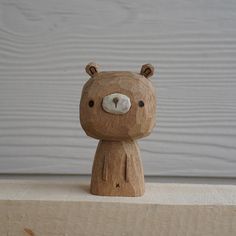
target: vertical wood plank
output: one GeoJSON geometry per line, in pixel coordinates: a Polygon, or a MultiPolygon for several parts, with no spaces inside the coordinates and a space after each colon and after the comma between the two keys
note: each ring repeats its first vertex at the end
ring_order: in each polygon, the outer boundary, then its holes
{"type": "Polygon", "coordinates": [[[139,71],[142,64],[149,63],[156,65],[157,73],[154,80],[158,95],[158,113],[157,126],[152,135],[140,142],[145,174],[149,175],[200,176],[236,176],[236,108],[235,103],[236,79],[236,31],[235,27],[236,15],[236,2],[229,0],[222,1],[218,0],[194,1],[155,0],[129,2],[125,1],[61,1],[45,1],[7,0],[0,0],[0,173],[90,173],[97,141],[86,137],[81,128],[78,119],[78,107],[82,85],[88,79],[83,67],[90,61],[95,61],[101,65],[102,70],[128,70],[139,71]]]}

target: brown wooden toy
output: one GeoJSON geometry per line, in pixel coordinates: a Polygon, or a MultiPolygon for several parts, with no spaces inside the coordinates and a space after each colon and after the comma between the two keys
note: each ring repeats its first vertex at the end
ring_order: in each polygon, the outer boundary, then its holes
{"type": "Polygon", "coordinates": [[[155,90],[149,78],[153,75],[154,69],[152,65],[148,64],[142,66],[140,73],[124,71],[105,71],[99,72],[98,67],[95,63],[91,63],[86,66],[86,71],[91,77],[86,83],[83,88],[80,104],[80,122],[87,135],[100,140],[97,148],[93,165],[90,190],[92,194],[98,195],[117,196],[139,196],[143,195],[145,190],[144,183],[144,177],[139,148],[137,144],[136,139],[149,135],[155,125],[156,117],[156,101],[155,90]]]}

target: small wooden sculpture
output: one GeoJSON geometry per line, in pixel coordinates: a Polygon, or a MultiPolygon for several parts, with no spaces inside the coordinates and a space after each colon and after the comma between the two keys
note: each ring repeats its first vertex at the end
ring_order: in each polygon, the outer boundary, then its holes
{"type": "Polygon", "coordinates": [[[147,64],[142,66],[140,73],[136,73],[123,71],[107,72],[99,72],[98,67],[95,63],[91,63],[86,66],[86,71],[91,77],[84,86],[80,104],[80,122],[87,135],[100,140],[97,149],[93,165],[90,190],[92,194],[98,195],[117,196],[140,196],[144,194],[144,177],[139,148],[135,140],[143,137],[149,135],[155,125],[156,117],[156,101],[155,90],[149,78],[153,75],[154,69],[152,65],[147,64]]]}

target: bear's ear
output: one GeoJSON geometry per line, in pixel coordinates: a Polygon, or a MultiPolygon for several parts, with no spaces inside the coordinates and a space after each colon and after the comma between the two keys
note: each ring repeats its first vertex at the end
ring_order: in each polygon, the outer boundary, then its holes
{"type": "Polygon", "coordinates": [[[92,77],[94,77],[98,72],[98,68],[99,66],[95,63],[92,62],[88,64],[85,69],[88,74],[92,77]]]}
{"type": "Polygon", "coordinates": [[[154,67],[150,64],[146,64],[144,65],[143,65],[141,69],[140,74],[147,78],[151,77],[154,73],[154,67]]]}

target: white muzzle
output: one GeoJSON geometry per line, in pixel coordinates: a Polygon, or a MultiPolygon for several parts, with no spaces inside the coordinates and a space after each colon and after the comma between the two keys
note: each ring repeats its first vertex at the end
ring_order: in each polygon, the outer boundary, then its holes
{"type": "Polygon", "coordinates": [[[130,109],[131,105],[130,98],[127,96],[123,94],[119,93],[114,93],[109,95],[108,95],[103,98],[102,105],[103,108],[106,112],[114,114],[123,114],[127,113],[130,109]]]}

